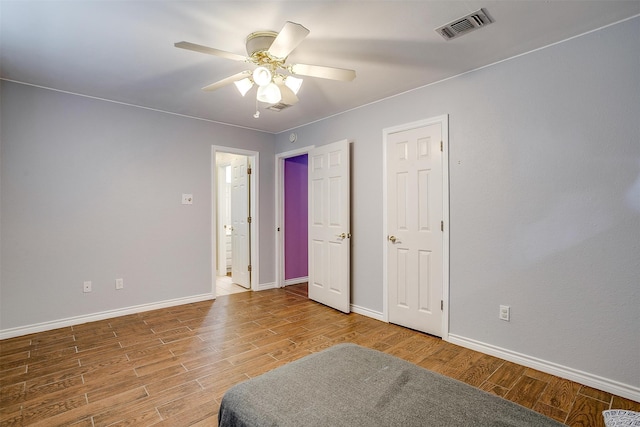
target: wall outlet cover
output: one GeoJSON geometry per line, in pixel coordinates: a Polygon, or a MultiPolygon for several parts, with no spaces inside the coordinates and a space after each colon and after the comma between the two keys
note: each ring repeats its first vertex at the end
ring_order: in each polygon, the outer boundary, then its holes
{"type": "Polygon", "coordinates": [[[193,204],[193,195],[191,194],[182,194],[182,204],[185,205],[189,205],[193,204]]]}
{"type": "Polygon", "coordinates": [[[500,305],[500,309],[499,316],[500,319],[506,321],[510,321],[510,307],[505,305],[500,305]]]}

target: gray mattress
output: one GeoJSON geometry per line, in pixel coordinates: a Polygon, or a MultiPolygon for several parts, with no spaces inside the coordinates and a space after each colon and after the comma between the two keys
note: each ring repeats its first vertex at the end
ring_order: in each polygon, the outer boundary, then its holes
{"type": "Polygon", "coordinates": [[[561,426],[561,424],[519,405],[386,354],[352,344],[340,344],[318,353],[305,357],[230,388],[223,397],[219,413],[219,426],[461,426],[561,426]]]}

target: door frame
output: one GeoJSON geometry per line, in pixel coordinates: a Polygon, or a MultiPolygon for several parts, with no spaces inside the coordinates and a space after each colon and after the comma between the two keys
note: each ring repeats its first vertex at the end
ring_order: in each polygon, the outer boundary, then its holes
{"type": "Polygon", "coordinates": [[[310,151],[314,149],[316,145],[312,145],[281,153],[275,155],[275,160],[276,182],[275,195],[276,201],[275,205],[276,229],[275,249],[276,259],[276,278],[275,287],[280,288],[285,286],[285,252],[284,233],[281,231],[284,227],[284,187],[285,183],[284,174],[284,167],[286,159],[306,154],[308,155],[310,151]]]}
{"type": "Polygon", "coordinates": [[[216,162],[216,157],[217,153],[227,153],[241,155],[248,157],[252,170],[249,180],[250,184],[249,211],[252,219],[250,227],[250,256],[252,269],[249,290],[258,290],[259,286],[259,197],[259,152],[231,147],[226,146],[212,145],[211,150],[211,243],[211,251],[212,293],[216,298],[217,256],[217,192],[218,178],[216,162]]]}
{"type": "Polygon", "coordinates": [[[383,320],[388,323],[389,319],[388,296],[388,271],[387,238],[388,234],[387,223],[387,205],[388,201],[387,178],[387,150],[388,136],[391,134],[439,123],[441,125],[443,146],[442,153],[442,198],[444,229],[443,234],[443,248],[442,267],[443,271],[442,290],[443,301],[442,322],[442,340],[448,340],[449,324],[449,291],[450,285],[449,268],[450,262],[449,255],[450,231],[449,223],[449,149],[448,114],[438,116],[383,129],[382,147],[383,203],[383,224],[381,237],[383,258],[383,320]]]}

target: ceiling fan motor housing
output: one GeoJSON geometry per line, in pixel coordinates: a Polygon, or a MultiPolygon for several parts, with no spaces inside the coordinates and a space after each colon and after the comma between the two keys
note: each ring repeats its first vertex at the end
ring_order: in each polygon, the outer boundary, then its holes
{"type": "Polygon", "coordinates": [[[252,57],[255,53],[260,52],[267,51],[270,47],[278,34],[278,33],[271,31],[257,31],[259,32],[254,32],[248,35],[246,41],[246,50],[249,57],[252,57]]]}

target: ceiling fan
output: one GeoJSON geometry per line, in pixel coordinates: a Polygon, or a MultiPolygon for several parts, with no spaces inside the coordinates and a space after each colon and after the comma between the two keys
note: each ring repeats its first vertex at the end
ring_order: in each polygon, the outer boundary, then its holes
{"type": "MultiPolygon", "coordinates": [[[[344,81],[352,81],[356,75],[354,70],[322,66],[302,64],[286,64],[287,56],[305,39],[310,30],[299,24],[287,21],[279,33],[271,31],[260,31],[251,33],[247,36],[246,43],[247,57],[237,54],[184,41],[174,43],[175,47],[212,55],[236,61],[246,62],[256,65],[256,69],[243,71],[201,88],[207,91],[215,90],[230,84],[234,82],[243,97],[252,88],[254,84],[258,85],[256,100],[281,107],[272,109],[279,111],[298,102],[297,93],[302,83],[302,79],[294,76],[305,76],[344,81]]],[[[255,117],[260,116],[257,111],[255,117]]]]}

